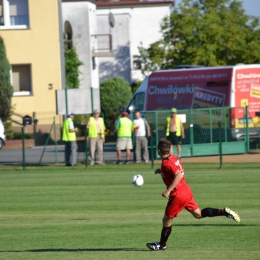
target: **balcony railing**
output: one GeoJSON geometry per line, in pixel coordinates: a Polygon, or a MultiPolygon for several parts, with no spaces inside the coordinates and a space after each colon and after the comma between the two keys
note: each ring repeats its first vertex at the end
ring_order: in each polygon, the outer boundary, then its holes
{"type": "Polygon", "coordinates": [[[99,34],[95,35],[92,35],[92,57],[106,57],[113,56],[112,47],[112,36],[109,34],[99,34]]]}

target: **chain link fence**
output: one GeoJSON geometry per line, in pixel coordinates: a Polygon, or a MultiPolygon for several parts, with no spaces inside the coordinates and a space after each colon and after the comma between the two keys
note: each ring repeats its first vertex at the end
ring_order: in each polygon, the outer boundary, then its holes
{"type": "MultiPolygon", "coordinates": [[[[250,117],[245,108],[241,108],[244,112],[243,120],[241,120],[239,129],[232,126],[232,109],[228,107],[223,108],[194,109],[192,110],[179,110],[178,113],[184,121],[185,137],[182,141],[182,157],[203,156],[226,154],[234,154],[245,153],[249,151],[249,146],[250,136],[254,136],[258,143],[260,139],[260,128],[251,124],[250,117]]],[[[0,151],[0,164],[34,165],[57,164],[64,164],[64,146],[61,141],[60,136],[56,134],[60,129],[56,127],[55,118],[50,128],[48,133],[46,133],[46,143],[42,146],[33,146],[29,149],[23,149],[9,150],[4,149],[0,151]]],[[[148,138],[148,142],[150,153],[150,160],[158,158],[156,146],[160,138],[165,137],[165,131],[166,117],[171,115],[170,111],[149,111],[142,114],[150,125],[152,136],[148,138]]],[[[78,162],[86,163],[87,160],[86,151],[88,151],[85,132],[85,136],[80,137],[78,141],[78,162]]],[[[104,159],[109,162],[116,161],[116,151],[115,142],[104,145],[104,159]]],[[[19,140],[24,146],[26,148],[26,140],[19,140]]],[[[135,155],[133,151],[131,159],[135,160],[135,155]]],[[[133,143],[135,146],[135,139],[133,136],[133,143]]]]}

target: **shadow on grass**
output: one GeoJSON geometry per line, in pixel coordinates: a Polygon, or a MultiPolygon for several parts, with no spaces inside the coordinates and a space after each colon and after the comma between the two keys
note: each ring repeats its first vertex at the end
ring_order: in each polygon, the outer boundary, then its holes
{"type": "Polygon", "coordinates": [[[206,226],[204,227],[210,226],[208,227],[213,226],[217,226],[221,227],[222,225],[222,227],[229,226],[244,227],[254,226],[258,226],[258,224],[245,224],[235,223],[233,224],[176,224],[174,225],[173,223],[173,228],[174,226],[179,227],[177,226],[184,227],[191,227],[206,226]]]}
{"type": "Polygon", "coordinates": [[[75,249],[58,248],[56,249],[41,249],[23,250],[16,250],[4,251],[0,251],[0,253],[22,253],[29,252],[33,253],[46,252],[106,252],[129,251],[148,251],[148,249],[144,249],[128,248],[97,248],[75,249]]]}

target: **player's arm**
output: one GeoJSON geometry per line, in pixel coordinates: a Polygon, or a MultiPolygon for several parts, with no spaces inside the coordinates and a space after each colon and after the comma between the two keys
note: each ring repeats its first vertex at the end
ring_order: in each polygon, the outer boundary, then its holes
{"type": "Polygon", "coordinates": [[[167,197],[169,196],[171,191],[177,186],[183,177],[183,173],[179,170],[178,169],[175,175],[175,177],[172,182],[167,189],[168,190],[165,190],[162,194],[163,197],[167,197]]]}

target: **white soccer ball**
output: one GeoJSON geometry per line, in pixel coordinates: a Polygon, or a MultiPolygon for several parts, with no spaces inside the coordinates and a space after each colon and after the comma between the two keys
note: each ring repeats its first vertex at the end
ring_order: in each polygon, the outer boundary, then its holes
{"type": "Polygon", "coordinates": [[[133,185],[136,185],[134,186],[139,187],[143,185],[144,184],[144,180],[142,176],[143,175],[138,174],[134,176],[133,175],[132,181],[133,185]]]}

